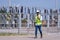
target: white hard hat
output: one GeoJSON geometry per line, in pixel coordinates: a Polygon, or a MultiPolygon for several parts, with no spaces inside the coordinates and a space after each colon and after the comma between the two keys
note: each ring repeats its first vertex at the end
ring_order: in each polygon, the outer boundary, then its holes
{"type": "Polygon", "coordinates": [[[36,11],[39,12],[39,10],[36,11]]]}

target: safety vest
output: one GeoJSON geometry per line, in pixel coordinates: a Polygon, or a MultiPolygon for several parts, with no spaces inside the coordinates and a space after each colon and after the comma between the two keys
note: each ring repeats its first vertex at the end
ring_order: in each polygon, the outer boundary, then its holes
{"type": "MultiPolygon", "coordinates": [[[[37,15],[35,18],[35,25],[42,25],[42,23],[41,19],[38,19],[37,15]]],[[[41,18],[41,17],[40,16],[40,18],[41,18]]]]}

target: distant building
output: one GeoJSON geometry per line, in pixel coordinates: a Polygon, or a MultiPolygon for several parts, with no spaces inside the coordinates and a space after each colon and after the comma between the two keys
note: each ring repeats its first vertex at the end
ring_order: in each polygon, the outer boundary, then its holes
{"type": "Polygon", "coordinates": [[[50,13],[52,13],[52,11],[54,10],[50,9],[50,13]]]}
{"type": "Polygon", "coordinates": [[[59,8],[59,12],[60,14],[60,10],[59,8]]]}
{"type": "Polygon", "coordinates": [[[44,13],[48,13],[48,10],[46,9],[44,9],[44,13]]]}
{"type": "Polygon", "coordinates": [[[53,13],[58,13],[58,11],[59,10],[55,9],[54,8],[53,13]]]}
{"type": "Polygon", "coordinates": [[[46,9],[44,9],[44,13],[45,19],[46,21],[47,19],[48,10],[46,9]]]}
{"type": "Polygon", "coordinates": [[[50,23],[51,25],[55,25],[56,27],[58,20],[58,10],[56,9],[50,9],[50,23]]]}
{"type": "Polygon", "coordinates": [[[12,13],[13,13],[13,7],[11,7],[13,6],[9,7],[9,12],[12,13]]]}
{"type": "Polygon", "coordinates": [[[4,7],[3,7],[1,8],[0,9],[0,13],[6,13],[7,11],[8,10],[4,7]]]}

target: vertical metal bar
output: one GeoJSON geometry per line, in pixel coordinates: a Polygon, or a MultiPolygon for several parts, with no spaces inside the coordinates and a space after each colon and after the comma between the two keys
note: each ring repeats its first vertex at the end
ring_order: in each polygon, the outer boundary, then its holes
{"type": "Polygon", "coordinates": [[[48,17],[47,22],[47,34],[49,32],[49,28],[50,22],[49,24],[50,17],[48,13],[47,15],[47,19],[48,17]]]}
{"type": "Polygon", "coordinates": [[[21,22],[21,17],[20,8],[19,10],[19,25],[18,30],[18,34],[20,34],[21,22]]]}
{"type": "Polygon", "coordinates": [[[28,15],[27,20],[27,28],[29,28],[29,12],[28,14],[27,17],[28,15]]]}
{"type": "Polygon", "coordinates": [[[29,27],[30,23],[29,20],[30,22],[29,16],[30,16],[28,12],[27,17],[27,34],[29,34],[29,27]]]}
{"type": "Polygon", "coordinates": [[[47,28],[49,28],[49,14],[47,15],[48,19],[47,28]]]}
{"type": "Polygon", "coordinates": [[[60,25],[60,18],[59,20],[60,16],[59,14],[58,16],[58,29],[60,27],[59,23],[60,25]]]}

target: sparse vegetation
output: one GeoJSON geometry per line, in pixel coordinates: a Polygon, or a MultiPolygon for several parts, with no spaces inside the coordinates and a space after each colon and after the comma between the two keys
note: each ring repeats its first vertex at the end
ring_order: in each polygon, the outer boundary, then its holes
{"type": "Polygon", "coordinates": [[[22,23],[26,23],[27,21],[26,17],[25,19],[22,20],[22,23]]]}

